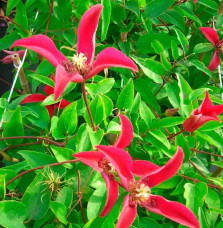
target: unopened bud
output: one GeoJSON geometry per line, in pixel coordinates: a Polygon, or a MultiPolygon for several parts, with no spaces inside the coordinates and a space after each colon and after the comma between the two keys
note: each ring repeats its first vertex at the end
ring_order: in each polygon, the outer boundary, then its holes
{"type": "Polygon", "coordinates": [[[178,108],[174,109],[168,109],[165,111],[165,115],[168,117],[174,116],[178,111],[180,109],[178,108]]]}

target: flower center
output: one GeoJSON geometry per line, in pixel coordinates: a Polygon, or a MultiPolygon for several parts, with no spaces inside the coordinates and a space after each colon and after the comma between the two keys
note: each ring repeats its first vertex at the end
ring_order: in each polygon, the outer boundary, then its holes
{"type": "Polygon", "coordinates": [[[130,195],[130,203],[131,205],[146,201],[148,201],[150,196],[151,190],[148,186],[143,183],[130,183],[129,187],[130,195]]]}
{"type": "Polygon", "coordinates": [[[111,174],[113,175],[117,174],[116,173],[115,167],[112,165],[113,164],[106,159],[102,159],[104,160],[99,161],[98,166],[103,169],[103,170],[106,174],[111,175],[111,174]]]}
{"type": "Polygon", "coordinates": [[[79,72],[82,72],[86,70],[87,68],[87,63],[86,65],[87,59],[88,58],[84,55],[86,54],[80,53],[76,55],[73,55],[72,59],[71,63],[72,61],[72,63],[76,68],[79,72]]]}
{"type": "Polygon", "coordinates": [[[223,52],[223,43],[218,42],[220,43],[217,44],[217,48],[216,46],[217,50],[220,51],[215,54],[221,55],[220,54],[219,52],[221,52],[222,54],[223,52]]]}

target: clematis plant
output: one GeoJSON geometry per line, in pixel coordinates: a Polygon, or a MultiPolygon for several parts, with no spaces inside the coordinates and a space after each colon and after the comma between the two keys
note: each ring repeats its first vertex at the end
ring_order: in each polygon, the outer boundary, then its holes
{"type": "Polygon", "coordinates": [[[221,122],[219,118],[218,117],[223,111],[223,105],[212,105],[212,103],[209,97],[209,94],[207,90],[205,96],[205,97],[200,107],[194,110],[193,111],[190,117],[185,120],[183,124],[183,128],[187,131],[189,132],[193,132],[203,125],[207,122],[212,120],[216,121],[221,122]]]}
{"type": "MultiPolygon", "coordinates": [[[[170,178],[178,171],[183,161],[184,154],[182,148],[178,147],[175,155],[163,166],[159,168],[154,166],[153,165],[150,171],[143,169],[143,168],[138,161],[141,178],[137,181],[134,179],[132,170],[133,162],[130,156],[126,152],[119,148],[112,147],[106,146],[97,146],[104,156],[106,156],[113,165],[117,173],[120,178],[121,184],[124,188],[129,194],[125,196],[123,205],[116,228],[126,228],[130,227],[134,220],[136,216],[137,212],[137,204],[142,207],[150,211],[164,216],[176,222],[191,228],[199,228],[200,226],[198,221],[194,214],[186,207],[182,204],[174,201],[169,201],[162,197],[151,194],[151,188],[156,186],[161,183],[170,178]],[[126,153],[124,158],[124,153],[126,153]]],[[[147,167],[151,167],[151,163],[147,163],[147,167]]],[[[143,161],[145,167],[145,161],[143,161]]]]}
{"type": "Polygon", "coordinates": [[[208,27],[202,27],[200,28],[199,28],[203,33],[207,39],[211,42],[215,49],[215,50],[212,57],[211,61],[208,67],[209,70],[211,71],[215,70],[220,63],[220,53],[222,52],[223,38],[220,42],[217,32],[213,29],[208,27]]]}
{"type": "Polygon", "coordinates": [[[131,59],[126,56],[120,51],[112,47],[106,48],[99,53],[95,61],[94,62],[95,46],[95,40],[96,32],[98,25],[100,15],[103,7],[100,3],[96,5],[92,6],[89,10],[85,12],[81,19],[78,29],[77,36],[77,54],[73,56],[72,60],[70,61],[57,49],[55,45],[51,39],[44,35],[35,35],[28,38],[25,38],[15,41],[11,47],[24,47],[32,50],[36,52],[44,57],[52,64],[56,67],[56,73],[54,97],[56,101],[64,90],[68,83],[72,81],[79,83],[84,83],[85,80],[89,79],[101,71],[107,68],[112,67],[121,67],[125,68],[130,69],[135,72],[138,71],[137,67],[131,59]]]}
{"type": "MultiPolygon", "coordinates": [[[[47,96],[46,96],[42,94],[32,94],[24,98],[21,102],[21,104],[32,103],[39,102],[43,102],[46,98],[54,93],[54,88],[50,86],[46,85],[44,89],[44,91],[47,96]]],[[[49,116],[51,119],[54,113],[56,107],[60,109],[63,109],[71,103],[64,99],[63,99],[58,103],[54,104],[45,106],[49,114],[49,116]]],[[[50,78],[54,81],[54,75],[50,78]]]]}
{"type": "MultiPolygon", "coordinates": [[[[88,151],[86,152],[82,152],[72,155],[77,158],[82,162],[97,171],[100,172],[106,184],[107,192],[107,197],[106,201],[105,206],[100,216],[104,216],[108,214],[111,209],[114,205],[118,197],[118,183],[115,179],[116,171],[113,165],[110,160],[107,156],[100,152],[94,151],[88,151]]],[[[115,148],[120,148],[124,149],[126,147],[131,143],[133,136],[133,129],[132,125],[130,121],[127,117],[123,115],[119,115],[121,124],[121,133],[116,141],[113,146],[115,148]]],[[[126,170],[132,171],[130,165],[131,161],[131,157],[124,150],[120,150],[120,155],[122,159],[116,161],[119,165],[120,169],[119,170],[119,177],[124,181],[123,177],[127,177],[126,174],[126,170]]],[[[101,146],[96,146],[96,148],[100,150],[101,146]]]]}

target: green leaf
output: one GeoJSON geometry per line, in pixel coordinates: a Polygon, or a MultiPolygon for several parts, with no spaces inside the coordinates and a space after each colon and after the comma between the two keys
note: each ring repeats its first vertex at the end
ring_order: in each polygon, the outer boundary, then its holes
{"type": "Polygon", "coordinates": [[[89,133],[90,139],[92,146],[94,146],[99,145],[102,140],[104,135],[104,131],[101,129],[98,130],[94,132],[88,125],[87,128],[87,129],[89,133]]]}
{"type": "Polygon", "coordinates": [[[5,175],[0,174],[0,199],[1,201],[5,199],[6,190],[6,186],[5,179],[6,174],[3,174],[5,175]]]}
{"type": "Polygon", "coordinates": [[[43,75],[35,74],[29,74],[29,76],[36,80],[52,87],[56,86],[55,85],[55,84],[53,80],[43,75]]]}
{"type": "Polygon", "coordinates": [[[133,113],[137,113],[141,102],[141,97],[139,93],[137,93],[135,97],[132,105],[131,108],[130,112],[133,113]]]}
{"type": "Polygon", "coordinates": [[[105,79],[101,80],[98,84],[97,82],[97,93],[105,94],[109,92],[112,88],[115,82],[114,78],[107,78],[109,79],[105,79]]]}
{"type": "Polygon", "coordinates": [[[203,210],[201,209],[203,208],[199,208],[198,213],[198,219],[201,227],[204,228],[209,228],[210,227],[207,223],[205,215],[203,210]]]}
{"type": "Polygon", "coordinates": [[[91,144],[89,132],[87,130],[87,126],[86,124],[82,124],[79,129],[78,131],[77,140],[77,152],[86,151],[88,151],[92,149],[92,145],[91,144]]]}
{"type": "Polygon", "coordinates": [[[160,113],[160,107],[157,102],[157,101],[154,96],[152,92],[151,91],[150,83],[146,79],[145,77],[143,77],[136,79],[134,82],[135,87],[136,91],[140,93],[141,96],[144,100],[147,103],[154,109],[159,113],[160,113]]]}
{"type": "Polygon", "coordinates": [[[165,70],[161,63],[158,62],[154,60],[140,58],[135,56],[131,56],[131,57],[140,67],[146,76],[147,76],[153,80],[155,81],[153,82],[159,83],[161,84],[163,80],[162,80],[161,76],[165,73],[165,70]]]}
{"type": "Polygon", "coordinates": [[[22,201],[26,206],[27,208],[27,214],[28,218],[35,220],[39,220],[45,216],[49,208],[50,202],[50,193],[46,185],[44,182],[46,179],[42,173],[39,173],[35,178],[34,180],[29,186],[26,190],[23,196],[22,201]]]}
{"type": "Polygon", "coordinates": [[[120,94],[117,100],[116,106],[120,109],[130,109],[131,106],[133,102],[134,96],[134,87],[132,79],[130,79],[120,94]]]}
{"type": "Polygon", "coordinates": [[[104,120],[105,124],[106,122],[106,118],[110,115],[112,114],[113,107],[113,103],[111,99],[108,97],[104,95],[99,95],[102,101],[103,106],[104,120]]]}
{"type": "Polygon", "coordinates": [[[19,0],[8,0],[7,3],[6,16],[9,16],[10,13],[13,8],[17,6],[16,5],[21,1],[19,0]]]}
{"type": "Polygon", "coordinates": [[[144,217],[140,219],[139,226],[137,227],[142,228],[146,228],[150,227],[155,228],[162,228],[162,226],[157,222],[153,219],[152,218],[144,217]]]}
{"type": "Polygon", "coordinates": [[[154,121],[152,124],[151,128],[155,128],[170,127],[176,126],[182,124],[184,122],[184,118],[180,117],[167,117],[165,118],[164,118],[160,120],[154,121]]]}
{"type": "Polygon", "coordinates": [[[189,47],[189,43],[187,39],[183,33],[179,30],[175,28],[174,30],[177,36],[178,40],[179,40],[181,45],[182,45],[184,52],[185,53],[187,53],[189,47]]]}
{"type": "Polygon", "coordinates": [[[202,23],[200,19],[188,8],[181,5],[182,6],[175,6],[174,8],[177,12],[186,17],[198,23],[200,27],[201,25],[202,27],[202,23]]]}
{"type": "Polygon", "coordinates": [[[106,188],[104,184],[101,184],[94,192],[88,201],[87,210],[87,214],[88,220],[89,220],[99,215],[100,208],[102,207],[102,201],[104,197],[106,190],[106,188]]]}
{"type": "Polygon", "coordinates": [[[66,186],[62,188],[59,192],[56,198],[56,202],[57,202],[66,206],[66,208],[69,208],[71,206],[73,199],[73,191],[71,187],[68,187],[66,186]]]}
{"type": "Polygon", "coordinates": [[[55,214],[59,221],[66,225],[67,223],[66,217],[67,211],[67,210],[66,206],[58,202],[52,201],[51,200],[50,207],[50,208],[54,214],[55,214]]]}
{"type": "Polygon", "coordinates": [[[139,107],[139,112],[141,117],[145,122],[148,128],[151,128],[152,119],[156,118],[155,117],[153,113],[152,112],[143,101],[141,101],[139,107]]]}
{"type": "Polygon", "coordinates": [[[196,214],[194,215],[198,215],[198,211],[199,207],[202,207],[204,203],[204,200],[208,190],[207,185],[204,183],[200,182],[195,185],[190,183],[186,183],[184,187],[185,188],[184,197],[186,200],[186,206],[190,209],[196,214]]]}
{"type": "Polygon", "coordinates": [[[210,76],[211,76],[211,73],[208,69],[204,64],[205,63],[201,62],[197,59],[192,59],[188,61],[199,70],[210,76]]]}
{"type": "Polygon", "coordinates": [[[137,17],[139,17],[140,11],[139,2],[135,0],[130,0],[126,2],[125,3],[125,7],[136,14],[137,17]]]}
{"type": "Polygon", "coordinates": [[[152,18],[157,17],[165,11],[172,5],[175,3],[175,0],[168,0],[170,1],[162,0],[154,0],[150,2],[146,5],[145,9],[145,13],[147,17],[152,18]]]}
{"type": "MultiPolygon", "coordinates": [[[[16,15],[14,21],[18,23],[23,29],[24,27],[24,30],[27,30],[28,28],[28,22],[27,18],[26,11],[25,7],[21,1],[18,5],[17,3],[16,11],[16,15]]],[[[26,32],[25,34],[24,31],[17,26],[16,25],[16,29],[17,29],[25,36],[27,36],[26,32]]]]}
{"type": "MultiPolygon", "coordinates": [[[[3,133],[3,137],[20,136],[24,136],[24,130],[21,113],[21,108],[20,106],[16,108],[16,109],[13,113],[10,119],[7,123],[5,127],[4,128],[3,133]]],[[[22,139],[9,139],[4,141],[9,145],[13,145],[22,144],[20,143],[24,140],[22,139]]]]}
{"type": "Polygon", "coordinates": [[[160,130],[156,129],[157,130],[151,131],[148,133],[153,136],[155,138],[169,150],[171,147],[171,146],[165,135],[166,134],[163,134],[160,130]]]}
{"type": "Polygon", "coordinates": [[[163,53],[162,52],[160,56],[161,58],[161,62],[164,67],[166,70],[167,71],[169,71],[172,67],[172,66],[168,60],[164,52],[163,53]]]}
{"type": "Polygon", "coordinates": [[[194,47],[193,53],[194,52],[195,53],[199,53],[206,52],[210,51],[214,49],[214,46],[210,43],[200,43],[198,44],[194,47]]]}
{"type": "Polygon", "coordinates": [[[20,38],[21,38],[18,34],[17,30],[16,32],[10,32],[10,33],[5,35],[4,37],[0,39],[0,50],[6,49],[10,47],[14,42],[20,38]]]}
{"type": "Polygon", "coordinates": [[[178,146],[182,147],[184,154],[184,161],[187,161],[189,159],[190,153],[190,149],[187,141],[183,135],[181,133],[179,136],[178,134],[175,138],[176,141],[175,142],[176,146],[178,146]]]}
{"type": "Polygon", "coordinates": [[[162,44],[157,40],[153,40],[151,44],[157,54],[161,54],[164,50],[164,48],[162,44]]]}
{"type": "Polygon", "coordinates": [[[106,38],[106,36],[108,29],[110,21],[111,11],[111,5],[110,0],[102,0],[101,3],[104,6],[102,12],[102,26],[101,37],[101,41],[104,41],[106,38]]]}
{"type": "Polygon", "coordinates": [[[219,7],[217,3],[211,0],[203,0],[201,1],[201,0],[197,2],[197,3],[205,6],[216,11],[217,11],[219,7]]]}
{"type": "Polygon", "coordinates": [[[173,41],[172,39],[171,43],[171,47],[172,55],[175,61],[177,60],[179,56],[179,52],[178,47],[174,39],[173,41]]]}
{"type": "Polygon", "coordinates": [[[61,115],[59,118],[57,126],[57,130],[61,132],[60,133],[66,136],[67,135],[72,135],[76,129],[77,125],[77,102],[72,102],[72,103],[67,106],[66,106],[61,115]]]}
{"type": "Polygon", "coordinates": [[[5,227],[10,228],[24,228],[26,227],[23,223],[26,217],[26,208],[24,204],[20,202],[9,200],[11,201],[4,201],[0,202],[0,215],[1,213],[0,220],[0,224],[5,227]]]}
{"type": "Polygon", "coordinates": [[[70,1],[59,0],[55,0],[53,5],[53,9],[56,17],[58,20],[62,20],[65,21],[69,19],[72,15],[72,6],[70,1]]]}
{"type": "MultiPolygon", "coordinates": [[[[55,146],[51,146],[51,148],[55,157],[56,158],[58,162],[62,162],[64,161],[71,160],[73,159],[72,154],[74,154],[74,151],[68,148],[57,147],[55,146]]],[[[66,163],[68,164],[63,164],[64,167],[69,169],[73,168],[73,164],[71,163],[66,163]]]]}
{"type": "MultiPolygon", "coordinates": [[[[100,96],[96,96],[90,103],[89,106],[90,110],[93,120],[94,124],[97,125],[101,123],[103,119],[103,107],[102,98],[101,100],[100,96]]],[[[88,124],[91,124],[90,118],[88,113],[86,109],[84,116],[85,119],[88,124]]]]}

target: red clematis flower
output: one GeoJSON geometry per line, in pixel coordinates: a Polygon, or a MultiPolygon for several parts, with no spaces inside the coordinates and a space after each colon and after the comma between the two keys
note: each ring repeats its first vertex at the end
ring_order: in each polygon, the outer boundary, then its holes
{"type": "Polygon", "coordinates": [[[25,51],[26,50],[13,51],[3,50],[3,53],[4,51],[7,55],[0,60],[1,61],[5,64],[11,63],[13,62],[12,57],[13,54],[17,53],[21,59],[24,55],[25,51]]]}
{"type": "Polygon", "coordinates": [[[213,29],[208,27],[203,27],[199,28],[203,33],[205,36],[212,44],[215,48],[212,59],[208,67],[207,68],[211,71],[215,70],[220,63],[220,53],[222,48],[223,42],[223,38],[220,42],[217,32],[213,29]]]}
{"type": "MultiPolygon", "coordinates": [[[[44,89],[44,92],[48,95],[46,96],[42,94],[32,94],[28,96],[21,101],[21,104],[31,103],[38,102],[43,102],[46,98],[48,96],[54,93],[54,88],[50,86],[46,85],[44,89]]],[[[64,99],[62,99],[59,103],[50,105],[46,105],[45,107],[46,107],[49,114],[49,116],[51,119],[53,115],[55,110],[55,106],[61,109],[63,109],[71,103],[64,99]]],[[[54,81],[54,75],[50,78],[54,81]]]]}
{"type": "Polygon", "coordinates": [[[77,55],[73,55],[72,61],[68,61],[68,60],[56,47],[51,39],[46,36],[42,35],[36,35],[26,38],[15,41],[11,48],[18,46],[27,48],[32,50],[36,52],[44,57],[52,64],[56,67],[55,95],[54,97],[56,101],[64,90],[67,85],[70,81],[83,83],[86,80],[92,77],[101,71],[106,68],[113,67],[121,67],[130,69],[133,71],[138,71],[137,67],[131,59],[126,56],[120,51],[114,48],[110,47],[106,48],[99,53],[95,61],[94,60],[95,46],[95,42],[96,30],[98,25],[99,19],[103,6],[99,4],[92,7],[87,11],[83,15],[79,25],[77,37],[77,55]]]}
{"type": "Polygon", "coordinates": [[[218,117],[223,111],[223,105],[212,105],[212,103],[209,97],[208,91],[206,91],[205,99],[204,100],[199,108],[194,110],[193,111],[190,117],[185,120],[183,124],[183,127],[186,131],[191,132],[195,131],[196,130],[204,124],[209,121],[214,120],[220,122],[221,122],[219,118],[218,117]]]}
{"type": "MultiPolygon", "coordinates": [[[[108,214],[111,209],[114,205],[118,197],[118,183],[115,179],[116,170],[110,160],[107,156],[100,152],[92,151],[88,151],[86,152],[82,152],[72,155],[77,158],[85,164],[91,167],[97,171],[101,173],[102,176],[105,181],[107,190],[107,199],[103,210],[100,216],[104,216],[108,214]]],[[[119,115],[121,123],[122,128],[121,133],[117,140],[113,146],[115,148],[120,148],[124,149],[126,147],[131,143],[133,136],[133,130],[132,125],[128,118],[123,115],[119,115]]],[[[132,167],[131,166],[131,159],[130,155],[123,150],[120,150],[119,152],[122,159],[116,161],[118,165],[119,169],[119,177],[124,181],[126,177],[126,173],[130,172],[132,167]],[[128,172],[125,171],[128,170],[128,172]]],[[[97,150],[101,146],[96,146],[97,150]]]]}
{"type": "MultiPolygon", "coordinates": [[[[198,221],[194,214],[186,207],[182,204],[174,201],[169,201],[162,197],[151,194],[151,188],[165,181],[173,176],[179,169],[183,161],[184,154],[182,148],[178,147],[176,153],[164,166],[159,168],[155,164],[156,168],[152,171],[151,171],[142,177],[137,181],[133,178],[132,170],[129,168],[133,166],[133,162],[129,154],[126,160],[127,154],[124,158],[124,153],[128,154],[121,149],[113,147],[103,146],[97,146],[97,150],[98,148],[114,166],[115,169],[120,178],[121,184],[129,194],[125,196],[123,205],[118,221],[116,228],[126,228],[130,227],[134,220],[136,216],[137,212],[137,203],[140,206],[145,208],[150,211],[164,216],[176,222],[191,228],[199,228],[200,226],[198,221]]],[[[136,169],[141,170],[139,176],[146,172],[141,165],[142,163],[138,162],[139,167],[136,169]]],[[[144,166],[152,167],[150,162],[147,166],[144,160],[144,166]]]]}

